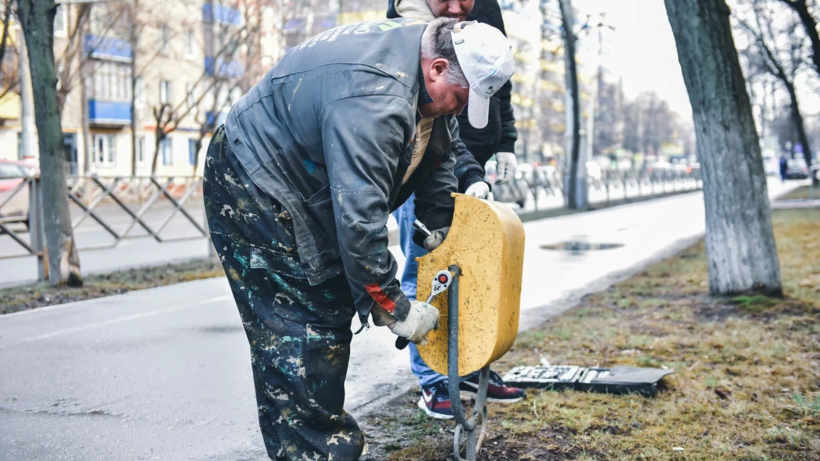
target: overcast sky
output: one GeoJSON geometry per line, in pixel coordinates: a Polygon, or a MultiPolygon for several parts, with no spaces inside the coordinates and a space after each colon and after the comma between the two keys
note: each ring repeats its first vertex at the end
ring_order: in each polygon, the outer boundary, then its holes
{"type": "Polygon", "coordinates": [[[662,0],[576,0],[579,7],[586,11],[598,10],[606,14],[605,22],[615,28],[615,32],[609,32],[609,40],[605,42],[606,65],[611,68],[613,74],[622,76],[626,96],[633,97],[643,91],[656,91],[661,98],[669,102],[671,108],[685,117],[691,117],[691,108],[678,61],[674,39],[662,0]]]}
{"type": "MultiPolygon", "coordinates": [[[[660,97],[668,101],[673,110],[686,117],[691,117],[691,108],[679,64],[673,35],[667,18],[663,0],[572,0],[583,11],[600,11],[606,13],[605,22],[615,28],[615,32],[609,32],[609,38],[605,43],[606,64],[614,74],[623,76],[624,91],[628,97],[633,97],[643,91],[656,91],[660,97]]],[[[816,93],[808,83],[806,79],[816,79],[811,72],[804,72],[797,82],[798,96],[804,116],[815,117],[820,109],[820,94],[816,93]]]]}

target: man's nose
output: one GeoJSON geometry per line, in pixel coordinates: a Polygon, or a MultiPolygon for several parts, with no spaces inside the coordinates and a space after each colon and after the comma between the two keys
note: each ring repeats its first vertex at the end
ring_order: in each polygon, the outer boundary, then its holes
{"type": "Polygon", "coordinates": [[[459,1],[451,1],[447,4],[449,5],[448,12],[450,16],[456,18],[460,17],[463,13],[461,6],[459,1]]]}

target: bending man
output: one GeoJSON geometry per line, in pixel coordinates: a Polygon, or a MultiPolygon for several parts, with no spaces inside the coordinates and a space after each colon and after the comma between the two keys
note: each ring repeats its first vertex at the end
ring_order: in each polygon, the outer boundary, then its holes
{"type": "MultiPolygon", "coordinates": [[[[357,314],[364,325],[372,314],[374,322],[415,343],[422,343],[439,318],[435,307],[407,299],[396,279],[397,265],[389,251],[386,225],[389,214],[415,193],[417,216],[431,230],[450,226],[457,182],[452,169],[455,162],[446,114],[460,113],[469,100],[472,105],[490,104],[488,99],[514,72],[509,42],[493,28],[445,19],[430,22],[398,19],[358,23],[329,30],[292,49],[231,110],[224,126],[215,131],[206,160],[204,193],[210,231],[232,289],[250,345],[260,424],[268,454],[273,459],[356,460],[366,445],[356,421],[344,411],[344,385],[350,350],[352,318],[357,314]],[[495,43],[477,39],[495,32],[495,43]]],[[[437,243],[416,239],[429,249],[437,243]]]]}

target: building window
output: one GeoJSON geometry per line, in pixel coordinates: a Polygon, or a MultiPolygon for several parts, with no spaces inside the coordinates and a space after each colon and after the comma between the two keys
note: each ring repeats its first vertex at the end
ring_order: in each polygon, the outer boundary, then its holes
{"type": "Polygon", "coordinates": [[[94,73],[94,97],[99,100],[114,101],[130,101],[131,97],[130,76],[129,68],[125,65],[112,62],[101,62],[98,66],[94,73]]]}
{"type": "Polygon", "coordinates": [[[195,48],[195,35],[194,31],[187,31],[186,36],[186,46],[185,51],[187,57],[193,57],[195,48]]]}
{"type": "Polygon", "coordinates": [[[189,151],[189,165],[194,165],[195,163],[197,150],[196,146],[197,142],[195,139],[189,139],[188,143],[189,151]]]}
{"type": "Polygon", "coordinates": [[[116,158],[116,153],[115,136],[112,134],[95,134],[93,138],[94,143],[94,147],[92,159],[92,163],[99,165],[111,165],[115,164],[116,158]]]}
{"type": "Polygon", "coordinates": [[[135,81],[135,101],[137,105],[141,106],[145,106],[145,83],[142,77],[137,77],[135,81]]]}
{"type": "Polygon", "coordinates": [[[161,24],[157,27],[159,27],[159,45],[158,49],[162,52],[168,51],[168,47],[170,39],[170,29],[167,24],[161,24]]]}
{"type": "Polygon", "coordinates": [[[196,103],[194,95],[194,85],[190,84],[186,84],[187,103],[188,107],[193,107],[197,104],[196,103]]]}
{"type": "Polygon", "coordinates": [[[161,80],[160,83],[160,104],[169,104],[171,97],[171,81],[161,80]]]}
{"type": "Polygon", "coordinates": [[[167,137],[161,141],[160,146],[162,158],[162,164],[167,166],[168,165],[173,165],[173,153],[172,140],[167,137]]]}
{"type": "Polygon", "coordinates": [[[143,136],[139,136],[136,141],[137,157],[138,162],[144,162],[145,160],[145,137],[143,136]]]}
{"type": "Polygon", "coordinates": [[[56,11],[54,19],[54,34],[60,36],[64,36],[67,32],[68,18],[67,16],[68,10],[65,6],[61,5],[57,5],[56,11]]]}

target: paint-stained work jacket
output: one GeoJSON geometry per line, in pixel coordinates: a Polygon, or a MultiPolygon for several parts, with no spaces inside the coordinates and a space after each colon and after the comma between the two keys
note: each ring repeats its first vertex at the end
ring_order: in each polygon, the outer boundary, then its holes
{"type": "MultiPolygon", "coordinates": [[[[290,50],[231,110],[225,122],[226,133],[236,156],[256,186],[282,203],[292,216],[297,247],[306,277],[313,286],[344,272],[349,282],[359,316],[364,322],[375,301],[402,321],[410,307],[396,279],[397,264],[388,249],[387,217],[415,191],[417,216],[431,230],[451,225],[457,181],[453,173],[455,157],[446,118],[437,118],[423,160],[405,185],[401,185],[413,151],[419,94],[424,95],[420,64],[420,42],[427,23],[411,19],[369,21],[333,28],[290,50]]],[[[268,242],[273,252],[278,242],[268,242]]]]}

